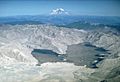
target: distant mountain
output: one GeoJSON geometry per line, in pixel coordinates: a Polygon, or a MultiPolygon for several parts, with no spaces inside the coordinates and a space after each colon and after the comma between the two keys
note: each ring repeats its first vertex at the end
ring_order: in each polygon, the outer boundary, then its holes
{"type": "Polygon", "coordinates": [[[91,24],[93,23],[89,23],[84,21],[77,21],[79,22],[74,22],[67,25],[64,25],[64,27],[72,28],[81,29],[92,29],[98,27],[104,27],[104,25],[95,23],[91,24]]]}
{"type": "Polygon", "coordinates": [[[62,8],[59,8],[52,10],[53,11],[49,14],[52,15],[68,15],[70,14],[66,11],[64,11],[66,10],[62,8]]]}
{"type": "Polygon", "coordinates": [[[95,23],[91,23],[83,21],[77,21],[79,22],[75,22],[65,25],[61,25],[61,26],[69,28],[73,28],[80,29],[89,30],[101,28],[109,28],[118,29],[116,30],[120,31],[120,24],[112,24],[114,25],[110,24],[103,24],[95,23]]]}
{"type": "Polygon", "coordinates": [[[112,25],[116,25],[120,26],[120,17],[100,16],[80,16],[66,15],[61,13],[63,13],[63,9],[58,9],[56,10],[56,14],[59,14],[57,15],[28,15],[18,16],[4,17],[0,17],[0,24],[12,24],[14,23],[19,24],[23,23],[21,24],[39,24],[43,23],[45,24],[60,25],[67,25],[72,23],[81,21],[82,22],[93,24],[97,24],[112,25]]]}
{"type": "Polygon", "coordinates": [[[24,21],[17,21],[7,22],[3,24],[9,24],[14,25],[18,24],[18,25],[31,24],[44,24],[39,21],[33,21],[25,20],[27,21],[22,20],[24,21]]]}

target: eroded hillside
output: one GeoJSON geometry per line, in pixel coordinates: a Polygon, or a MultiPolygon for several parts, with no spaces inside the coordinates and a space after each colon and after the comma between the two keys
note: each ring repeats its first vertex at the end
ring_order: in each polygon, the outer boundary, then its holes
{"type": "Polygon", "coordinates": [[[120,76],[120,69],[119,71],[120,63],[120,33],[116,31],[118,30],[108,28],[91,30],[87,30],[87,31],[80,29],[71,29],[62,27],[58,27],[49,25],[5,25],[0,27],[0,73],[0,82],[107,82],[119,82],[120,76]],[[67,49],[68,45],[83,43],[85,42],[89,42],[92,46],[93,45],[97,47],[101,47],[107,50],[111,54],[105,59],[96,65],[99,67],[97,69],[89,68],[85,66],[77,66],[72,63],[63,62],[53,63],[45,63],[40,66],[34,66],[39,62],[32,56],[31,52],[35,49],[45,49],[52,50],[57,53],[61,54],[65,54],[67,49]]]}

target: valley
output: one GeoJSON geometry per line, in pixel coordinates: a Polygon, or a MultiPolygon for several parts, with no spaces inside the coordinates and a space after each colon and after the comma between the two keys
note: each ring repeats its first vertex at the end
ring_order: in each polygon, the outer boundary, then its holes
{"type": "Polygon", "coordinates": [[[114,80],[118,82],[119,77],[120,75],[116,72],[113,74],[114,69],[119,72],[119,69],[115,69],[115,68],[119,68],[120,52],[120,40],[119,31],[117,32],[116,29],[109,28],[89,30],[77,29],[71,28],[59,27],[51,25],[39,24],[41,25],[31,25],[28,24],[24,25],[5,25],[0,27],[0,56],[1,62],[0,60],[0,82],[4,81],[7,82],[14,82],[18,81],[19,82],[23,81],[28,82],[47,82],[51,81],[60,82],[58,81],[67,82],[88,82],[90,81],[95,82],[105,80],[111,82],[114,80]],[[113,33],[115,32],[118,33],[117,35],[113,33]],[[20,73],[22,73],[18,76],[16,76],[20,73]],[[34,52],[34,55],[31,53],[34,52]],[[66,73],[65,75],[63,74],[66,73]]]}

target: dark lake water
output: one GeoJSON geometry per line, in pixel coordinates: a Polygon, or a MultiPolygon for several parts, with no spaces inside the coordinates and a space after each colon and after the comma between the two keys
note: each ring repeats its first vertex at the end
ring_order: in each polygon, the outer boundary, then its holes
{"type": "Polygon", "coordinates": [[[96,68],[96,64],[103,60],[103,59],[107,57],[108,53],[106,52],[108,51],[102,48],[99,48],[88,43],[83,43],[81,44],[76,44],[68,46],[68,48],[66,52],[66,54],[59,54],[51,50],[43,49],[35,49],[32,51],[32,55],[39,61],[39,64],[47,62],[70,62],[75,64],[76,65],[88,65],[86,66],[96,68]]]}
{"type": "Polygon", "coordinates": [[[96,64],[103,60],[108,54],[107,50],[103,49],[104,48],[99,48],[88,43],[83,43],[81,44],[77,44],[68,46],[67,53],[67,60],[70,62],[72,62],[76,65],[87,65],[89,67],[96,67],[96,64]]]}
{"type": "Polygon", "coordinates": [[[39,64],[47,62],[62,62],[63,60],[63,56],[62,55],[55,52],[51,50],[43,49],[35,49],[32,51],[32,55],[39,61],[39,64]]]}

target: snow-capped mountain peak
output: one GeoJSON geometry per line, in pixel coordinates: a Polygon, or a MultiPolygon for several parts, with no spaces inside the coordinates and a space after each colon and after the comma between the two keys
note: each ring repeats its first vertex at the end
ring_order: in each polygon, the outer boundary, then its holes
{"type": "Polygon", "coordinates": [[[61,8],[56,8],[58,9],[53,9],[50,14],[51,15],[68,15],[69,14],[65,9],[61,8]]]}

